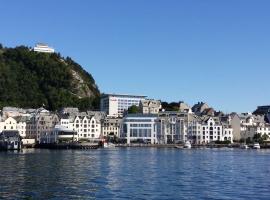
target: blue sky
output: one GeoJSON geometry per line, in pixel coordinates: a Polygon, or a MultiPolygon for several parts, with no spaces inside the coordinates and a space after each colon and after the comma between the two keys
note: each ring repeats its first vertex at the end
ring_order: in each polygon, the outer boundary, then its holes
{"type": "Polygon", "coordinates": [[[257,105],[270,104],[269,80],[270,68],[270,1],[264,0],[203,0],[106,0],[87,1],[49,0],[43,1],[29,0],[21,1],[10,0],[0,3],[0,41],[4,46],[13,47],[19,45],[33,46],[37,42],[45,42],[52,46],[64,56],[70,56],[92,74],[102,92],[109,93],[126,93],[146,95],[150,98],[161,99],[167,101],[177,101],[182,100],[190,104],[200,101],[205,101],[218,110],[244,112],[253,111],[257,105]]]}

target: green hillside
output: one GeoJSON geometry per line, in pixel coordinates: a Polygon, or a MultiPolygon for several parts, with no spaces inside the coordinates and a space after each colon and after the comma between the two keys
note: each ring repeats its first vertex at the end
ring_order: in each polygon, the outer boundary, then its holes
{"type": "Polygon", "coordinates": [[[50,110],[56,110],[62,107],[71,106],[78,107],[83,110],[90,109],[96,109],[99,105],[100,92],[92,76],[87,72],[78,64],[68,57],[66,58],[61,57],[60,54],[55,53],[51,54],[35,52],[29,48],[24,46],[13,48],[4,48],[0,44],[0,109],[4,106],[14,106],[26,108],[36,108],[42,106],[50,110]]]}

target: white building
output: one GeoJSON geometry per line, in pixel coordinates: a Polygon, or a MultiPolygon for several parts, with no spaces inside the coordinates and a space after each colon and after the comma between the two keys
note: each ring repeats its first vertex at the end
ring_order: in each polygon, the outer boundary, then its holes
{"type": "Polygon", "coordinates": [[[125,139],[126,139],[127,144],[129,144],[133,142],[144,142],[154,144],[158,143],[157,142],[157,129],[155,121],[156,121],[157,117],[157,115],[150,115],[134,114],[130,114],[125,117],[124,117],[121,125],[120,138],[125,139]]]}
{"type": "Polygon", "coordinates": [[[14,118],[10,117],[7,118],[7,119],[1,122],[0,123],[0,132],[4,131],[5,130],[17,130],[17,122],[14,118]]]}
{"type": "Polygon", "coordinates": [[[56,125],[52,132],[48,134],[44,135],[42,135],[41,139],[41,143],[53,143],[70,142],[74,142],[78,141],[78,136],[77,132],[69,129],[65,127],[60,125],[56,125]]]}
{"type": "Polygon", "coordinates": [[[37,43],[35,47],[34,46],[34,50],[35,52],[50,53],[54,53],[55,51],[51,46],[50,48],[47,44],[41,43],[37,43]]]}
{"type": "Polygon", "coordinates": [[[70,116],[62,116],[60,120],[59,125],[67,130],[73,131],[77,133],[77,136],[78,140],[84,140],[99,139],[101,135],[101,124],[100,120],[95,118],[95,116],[88,115],[85,113],[79,113],[78,115],[70,116]]]}
{"type": "Polygon", "coordinates": [[[101,111],[106,112],[107,115],[111,117],[119,117],[123,116],[124,112],[128,110],[128,108],[134,105],[139,106],[140,102],[140,101],[145,100],[146,96],[129,95],[109,94],[105,94],[101,96],[100,107],[101,107],[101,111]]]}
{"type": "Polygon", "coordinates": [[[19,134],[22,138],[25,138],[26,136],[26,119],[25,121],[24,117],[8,117],[7,119],[0,122],[0,132],[5,131],[10,131],[17,130],[19,134]]]}

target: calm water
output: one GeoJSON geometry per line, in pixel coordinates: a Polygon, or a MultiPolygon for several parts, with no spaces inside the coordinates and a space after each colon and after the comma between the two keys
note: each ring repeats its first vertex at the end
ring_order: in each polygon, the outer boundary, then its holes
{"type": "Polygon", "coordinates": [[[164,149],[148,148],[118,148],[114,150],[103,149],[86,151],[74,150],[61,151],[51,150],[25,150],[21,153],[9,152],[0,152],[0,198],[9,199],[127,199],[265,199],[270,200],[270,150],[215,150],[211,149],[197,150],[164,149]]]}

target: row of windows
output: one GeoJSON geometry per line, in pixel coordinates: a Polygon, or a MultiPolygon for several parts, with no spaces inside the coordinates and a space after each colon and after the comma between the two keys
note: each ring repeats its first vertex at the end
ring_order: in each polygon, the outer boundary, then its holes
{"type": "Polygon", "coordinates": [[[151,137],[151,129],[130,129],[130,137],[151,137]]]}
{"type": "Polygon", "coordinates": [[[153,125],[149,124],[130,124],[130,127],[150,127],[153,125]]]}

